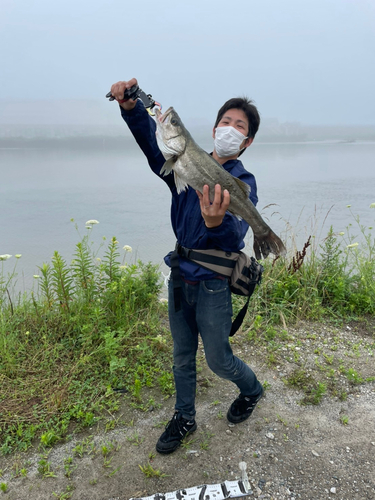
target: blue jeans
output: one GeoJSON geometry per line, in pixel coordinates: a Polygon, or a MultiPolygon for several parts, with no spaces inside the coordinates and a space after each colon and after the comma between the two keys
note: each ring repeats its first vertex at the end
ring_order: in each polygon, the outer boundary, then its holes
{"type": "Polygon", "coordinates": [[[232,320],[232,311],[231,294],[228,281],[220,279],[211,279],[192,285],[182,281],[181,311],[175,312],[172,280],[169,281],[169,316],[170,326],[174,343],[174,363],[173,370],[176,389],[176,402],[175,409],[181,413],[184,419],[192,419],[195,415],[196,375],[196,356],[198,345],[198,334],[200,334],[203,342],[207,364],[212,371],[220,377],[231,381],[237,385],[241,393],[245,395],[258,395],[262,387],[254,373],[242,360],[234,356],[229,341],[229,336],[232,320]]]}

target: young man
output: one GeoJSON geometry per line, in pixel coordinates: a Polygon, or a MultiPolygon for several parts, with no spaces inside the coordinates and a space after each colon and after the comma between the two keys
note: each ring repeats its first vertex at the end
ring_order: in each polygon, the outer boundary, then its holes
{"type": "MultiPolygon", "coordinates": [[[[241,360],[233,355],[229,340],[232,318],[231,294],[228,280],[180,256],[179,262],[182,285],[181,308],[175,312],[173,287],[170,279],[169,286],[169,317],[174,346],[174,364],[173,368],[176,391],[175,413],[157,442],[156,449],[159,453],[170,453],[177,449],[186,435],[196,430],[195,413],[196,377],[196,356],[199,333],[203,342],[207,363],[211,370],[219,376],[235,383],[241,392],[229,409],[226,418],[233,423],[242,422],[250,416],[263,393],[263,389],[252,370],[241,360]]],[[[172,174],[163,177],[160,172],[165,160],[157,144],[155,133],[156,125],[145,109],[141,101],[123,100],[124,91],[137,84],[135,78],[114,84],[111,89],[112,96],[120,103],[122,116],[145,155],[153,172],[166,182],[172,193],[171,220],[176,239],[182,246],[195,249],[208,249],[217,248],[230,252],[237,252],[244,247],[244,238],[248,228],[248,224],[227,212],[231,195],[225,189],[222,196],[220,184],[215,186],[214,202],[210,203],[208,185],[204,186],[203,193],[198,193],[191,188],[178,195],[172,174]]],[[[213,131],[214,145],[213,158],[234,176],[249,184],[251,188],[250,198],[255,206],[258,201],[255,177],[245,170],[238,158],[252,142],[259,126],[260,119],[256,107],[247,99],[235,98],[226,102],[219,111],[213,131]]],[[[170,266],[171,251],[165,258],[166,264],[170,266]]]]}

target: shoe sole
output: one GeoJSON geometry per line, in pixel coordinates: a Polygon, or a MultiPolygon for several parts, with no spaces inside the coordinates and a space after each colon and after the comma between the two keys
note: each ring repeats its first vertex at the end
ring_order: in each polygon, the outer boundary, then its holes
{"type": "Polygon", "coordinates": [[[229,409],[227,415],[227,420],[231,423],[233,424],[237,424],[243,422],[249,418],[252,414],[254,412],[252,412],[245,416],[239,417],[237,417],[237,419],[230,414],[229,409]]]}
{"type": "Polygon", "coordinates": [[[176,442],[176,445],[172,448],[167,449],[159,448],[158,447],[158,442],[156,445],[156,451],[161,454],[168,454],[172,453],[180,447],[183,440],[191,434],[196,431],[197,427],[196,423],[195,425],[184,437],[181,441],[176,442]]]}

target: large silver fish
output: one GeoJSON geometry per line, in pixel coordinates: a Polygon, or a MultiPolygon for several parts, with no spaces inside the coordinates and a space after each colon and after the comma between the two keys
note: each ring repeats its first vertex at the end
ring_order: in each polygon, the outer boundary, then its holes
{"type": "Polygon", "coordinates": [[[163,115],[159,109],[155,108],[158,142],[162,141],[161,149],[165,157],[168,158],[161,171],[162,175],[168,175],[173,171],[178,194],[189,186],[203,193],[203,185],[209,185],[211,202],[214,196],[214,186],[220,183],[222,190],[227,189],[230,194],[230,204],[228,208],[229,212],[244,219],[252,228],[254,235],[254,251],[257,259],[265,258],[271,253],[277,256],[286,254],[285,245],[264,221],[249,198],[250,186],[227,172],[216,160],[197,145],[183,124],[175,110],[171,106],[163,115]]]}

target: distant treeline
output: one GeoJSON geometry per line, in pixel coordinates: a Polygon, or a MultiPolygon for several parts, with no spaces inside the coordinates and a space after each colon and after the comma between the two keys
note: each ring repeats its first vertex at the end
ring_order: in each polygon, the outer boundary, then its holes
{"type": "MultiPolygon", "coordinates": [[[[27,130],[29,136],[2,135],[0,129],[0,148],[5,149],[21,148],[56,149],[74,149],[78,150],[95,149],[126,149],[136,145],[134,138],[128,134],[127,135],[101,134],[95,133],[91,135],[88,130],[86,134],[81,131],[75,135],[66,135],[66,131],[54,130],[49,131],[50,135],[33,135],[33,131],[27,130]]],[[[329,141],[342,142],[370,141],[375,143],[375,127],[333,127],[303,126],[299,124],[283,124],[266,122],[257,135],[256,142],[261,143],[295,143],[329,141]]],[[[210,134],[198,127],[197,129],[191,129],[191,133],[198,143],[212,141],[210,134]]]]}

